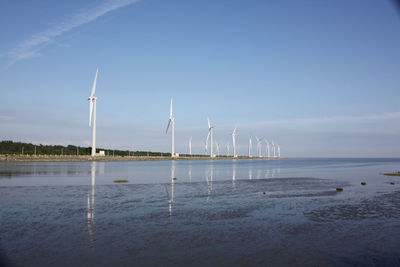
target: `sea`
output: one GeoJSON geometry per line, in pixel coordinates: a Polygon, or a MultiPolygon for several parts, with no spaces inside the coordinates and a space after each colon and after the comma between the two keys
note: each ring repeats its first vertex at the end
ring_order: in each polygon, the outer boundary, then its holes
{"type": "Polygon", "coordinates": [[[383,173],[400,171],[400,158],[289,158],[288,159],[188,160],[88,162],[0,162],[0,266],[400,266],[400,177],[382,175],[383,173]],[[115,180],[128,180],[117,184],[115,180]]]}

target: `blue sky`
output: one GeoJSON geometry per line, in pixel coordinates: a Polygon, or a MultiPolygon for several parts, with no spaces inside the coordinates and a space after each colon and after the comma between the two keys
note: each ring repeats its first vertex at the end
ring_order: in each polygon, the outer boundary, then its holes
{"type": "Polygon", "coordinates": [[[98,102],[98,146],[119,149],[170,151],[169,136],[165,135],[169,109],[169,99],[173,96],[176,121],[176,149],[178,153],[188,152],[188,138],[193,135],[193,151],[204,154],[208,115],[215,126],[215,138],[224,152],[234,126],[238,127],[237,137],[240,154],[246,154],[248,135],[263,137],[280,144],[284,156],[359,157],[396,157],[400,155],[400,72],[400,15],[391,1],[369,0],[306,1],[206,0],[199,1],[167,0],[143,0],[39,1],[18,0],[0,2],[0,91],[0,138],[38,143],[89,145],[91,136],[88,120],[89,104],[87,99],[96,67],[100,69],[97,91],[98,102]]]}

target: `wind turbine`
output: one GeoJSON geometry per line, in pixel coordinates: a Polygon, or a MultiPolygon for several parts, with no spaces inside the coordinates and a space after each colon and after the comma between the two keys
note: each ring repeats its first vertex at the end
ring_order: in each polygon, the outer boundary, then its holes
{"type": "Polygon", "coordinates": [[[174,135],[175,119],[173,116],[173,110],[172,103],[173,105],[172,98],[171,97],[170,107],[170,111],[168,123],[166,130],[166,134],[167,134],[170,126],[171,124],[171,157],[174,157],[175,155],[174,135]]]}
{"type": "Polygon", "coordinates": [[[276,158],[276,150],[274,142],[275,141],[271,141],[273,148],[273,157],[276,158]]]}
{"type": "Polygon", "coordinates": [[[257,143],[258,157],[262,157],[261,152],[262,154],[261,149],[261,144],[262,140],[257,137],[256,136],[257,143]]]}
{"type": "Polygon", "coordinates": [[[217,155],[216,153],[217,156],[220,155],[219,144],[220,143],[216,143],[216,147],[217,155]]]}
{"type": "Polygon", "coordinates": [[[192,137],[190,137],[189,142],[189,154],[192,155],[192,137]]]}
{"type": "Polygon", "coordinates": [[[235,127],[235,128],[231,135],[232,135],[233,151],[233,156],[236,157],[237,157],[236,146],[236,135],[237,127],[235,127]]]}
{"type": "Polygon", "coordinates": [[[277,144],[277,146],[278,158],[280,158],[281,157],[280,148],[279,144],[277,144]]]}
{"type": "Polygon", "coordinates": [[[208,126],[208,134],[206,140],[206,150],[207,152],[208,143],[209,137],[210,139],[210,157],[214,157],[213,152],[213,130],[214,126],[211,125],[209,118],[207,118],[208,126]]]}
{"type": "Polygon", "coordinates": [[[267,157],[270,158],[270,146],[268,140],[265,140],[266,145],[266,149],[267,157]]]}
{"type": "Polygon", "coordinates": [[[97,98],[95,95],[97,80],[99,70],[97,68],[96,73],[93,82],[90,96],[88,99],[90,102],[90,110],[89,123],[89,127],[92,127],[92,145],[91,156],[96,156],[96,102],[97,98]]]}
{"type": "Polygon", "coordinates": [[[231,155],[230,154],[230,146],[228,142],[226,147],[227,149],[227,156],[231,155]]]}
{"type": "Polygon", "coordinates": [[[248,147],[248,157],[252,157],[252,152],[251,154],[252,150],[252,138],[253,137],[249,136],[248,147]]]}

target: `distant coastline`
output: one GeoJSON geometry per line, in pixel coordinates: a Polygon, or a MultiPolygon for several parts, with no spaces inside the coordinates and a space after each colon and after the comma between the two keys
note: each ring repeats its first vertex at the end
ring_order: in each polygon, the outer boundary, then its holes
{"type": "Polygon", "coordinates": [[[225,156],[221,157],[196,156],[190,157],[186,156],[182,157],[153,156],[98,156],[94,157],[82,155],[78,156],[79,155],[0,155],[0,161],[4,161],[11,162],[15,161],[36,162],[49,162],[53,161],[58,162],[74,162],[83,161],[81,162],[90,161],[151,161],[174,160],[221,160],[244,159],[269,159],[273,160],[278,159],[287,159],[283,157],[279,158],[267,157],[246,157],[248,156],[230,157],[225,156]]]}

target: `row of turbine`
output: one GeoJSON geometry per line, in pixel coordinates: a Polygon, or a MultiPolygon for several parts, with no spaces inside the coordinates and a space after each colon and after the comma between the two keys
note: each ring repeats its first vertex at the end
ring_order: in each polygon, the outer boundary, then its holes
{"type": "MultiPolygon", "coordinates": [[[[91,89],[91,93],[88,99],[90,102],[89,123],[89,127],[92,127],[92,146],[91,155],[96,157],[96,104],[97,98],[95,95],[99,71],[97,68],[91,89]]],[[[266,139],[256,137],[257,143],[258,157],[262,157],[262,142],[264,141],[266,145],[266,157],[271,158],[271,150],[273,151],[273,158],[280,157],[280,146],[272,141],[273,142],[269,143],[266,139]],[[270,143],[272,148],[270,149],[270,143]]],[[[214,127],[210,121],[207,117],[208,127],[208,132],[205,144],[205,153],[208,154],[208,150],[210,150],[210,157],[214,157],[220,154],[219,145],[220,144],[216,143],[217,154],[214,154],[213,131],[214,127]]],[[[175,152],[175,118],[173,114],[173,103],[171,98],[170,106],[170,110],[168,124],[166,130],[166,135],[171,127],[171,156],[174,157],[178,155],[175,152]]],[[[238,157],[236,143],[236,137],[237,129],[236,126],[232,133],[233,157],[238,157]]],[[[250,135],[248,146],[248,156],[252,158],[252,138],[250,135]]],[[[189,154],[192,155],[192,137],[190,137],[189,142],[189,154]]],[[[230,155],[230,148],[228,142],[227,149],[227,155],[230,155]]]]}
{"type": "MultiPolygon", "coordinates": [[[[256,137],[257,145],[258,157],[262,157],[262,143],[264,142],[266,146],[265,151],[266,152],[265,156],[269,158],[271,157],[276,158],[281,158],[280,146],[272,141],[270,142],[264,138],[260,138],[256,137]]],[[[205,152],[206,154],[210,153],[210,157],[215,157],[220,154],[219,144],[216,142],[216,148],[217,154],[214,153],[214,144],[213,129],[215,128],[211,123],[209,118],[207,118],[208,128],[208,132],[205,143],[205,152]]],[[[170,105],[170,110],[167,128],[165,133],[168,134],[168,130],[171,129],[171,156],[174,157],[178,155],[175,152],[175,118],[173,114],[173,101],[171,98],[170,105]]],[[[233,157],[238,157],[236,142],[237,128],[236,126],[231,134],[233,150],[233,157]]],[[[250,135],[248,142],[248,157],[253,157],[252,152],[252,138],[250,135]]],[[[191,136],[188,143],[189,147],[189,154],[192,155],[192,138],[191,136]]],[[[227,153],[226,155],[230,156],[230,148],[228,142],[227,147],[227,153]]]]}

